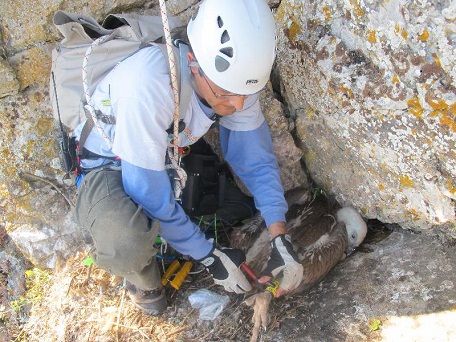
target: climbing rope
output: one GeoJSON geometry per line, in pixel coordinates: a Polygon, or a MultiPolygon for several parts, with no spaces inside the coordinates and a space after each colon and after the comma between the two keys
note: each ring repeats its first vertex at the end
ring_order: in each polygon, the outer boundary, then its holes
{"type": "Polygon", "coordinates": [[[164,0],[160,0],[159,2],[163,27],[169,62],[170,67],[171,81],[172,90],[173,90],[175,110],[173,120],[173,144],[174,142],[173,158],[177,164],[179,159],[178,152],[178,145],[179,123],[179,92],[177,78],[177,72],[173,50],[173,46],[169,24],[166,5],[164,0]]]}
{"type": "Polygon", "coordinates": [[[171,82],[174,98],[174,102],[175,108],[173,118],[173,137],[172,144],[168,149],[168,153],[171,164],[166,167],[174,169],[174,193],[176,201],[181,199],[182,191],[185,186],[187,178],[186,172],[180,167],[180,161],[178,143],[179,145],[179,91],[177,77],[177,72],[175,58],[173,50],[173,46],[166,7],[165,0],[160,0],[159,2],[164,32],[164,34],[170,68],[171,82]],[[171,153],[171,148],[172,150],[172,156],[171,153]]]}

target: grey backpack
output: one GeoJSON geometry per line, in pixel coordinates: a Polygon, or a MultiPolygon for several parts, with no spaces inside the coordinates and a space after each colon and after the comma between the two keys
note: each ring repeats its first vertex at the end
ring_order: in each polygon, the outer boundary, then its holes
{"type": "MultiPolygon", "coordinates": [[[[85,140],[94,124],[92,117],[86,114],[82,72],[83,60],[87,58],[85,72],[89,86],[89,92],[92,94],[97,85],[115,65],[149,44],[154,44],[161,48],[167,58],[166,46],[160,41],[164,34],[161,18],[156,16],[142,16],[134,14],[112,14],[106,17],[101,25],[91,16],[74,14],[63,11],[59,11],[54,14],[53,23],[63,36],[62,40],[57,43],[52,53],[52,63],[50,79],[50,97],[54,116],[61,130],[62,135],[60,143],[63,165],[67,172],[74,171],[77,166],[75,153],[76,145],[71,133],[75,127],[87,118],[79,144],[81,151],[85,140]],[[104,37],[102,43],[94,44],[99,37],[104,37]],[[86,56],[89,48],[90,55],[86,56]]],[[[180,74],[179,70],[187,64],[186,55],[188,48],[186,44],[179,44],[175,50],[175,59],[179,77],[180,117],[182,118],[190,98],[191,88],[187,73],[180,74]]],[[[168,21],[171,30],[182,25],[178,17],[170,17],[168,21]]]]}

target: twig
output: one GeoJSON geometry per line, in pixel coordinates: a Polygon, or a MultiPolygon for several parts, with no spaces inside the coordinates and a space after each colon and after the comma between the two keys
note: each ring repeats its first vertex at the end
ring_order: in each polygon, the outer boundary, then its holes
{"type": "Polygon", "coordinates": [[[182,321],[182,324],[184,324],[187,319],[195,310],[193,307],[184,318],[182,321]]]}
{"type": "Polygon", "coordinates": [[[84,282],[84,285],[87,285],[90,279],[91,275],[92,268],[93,264],[90,264],[88,269],[87,276],[84,282]]]}
{"type": "Polygon", "coordinates": [[[172,331],[166,334],[166,337],[170,337],[171,336],[179,333],[187,329],[191,328],[191,326],[190,325],[186,325],[175,329],[172,331]]]}
{"type": "Polygon", "coordinates": [[[66,293],[66,295],[67,297],[71,289],[71,287],[75,278],[75,276],[72,276],[70,282],[68,286],[68,289],[66,293]]]}
{"type": "Polygon", "coordinates": [[[125,298],[126,288],[125,289],[126,282],[126,278],[124,278],[124,282],[123,284],[121,301],[118,309],[116,325],[116,341],[119,341],[119,331],[120,331],[119,327],[121,315],[123,308],[125,298]]]}
{"type": "Polygon", "coordinates": [[[63,193],[59,187],[51,181],[43,177],[38,176],[25,172],[20,172],[18,176],[28,182],[35,181],[40,181],[45,183],[49,185],[55,189],[60,195],[62,195],[67,202],[70,206],[70,207],[74,207],[74,204],[67,195],[63,193]]]}
{"type": "Polygon", "coordinates": [[[141,328],[136,327],[128,325],[120,324],[116,323],[112,323],[116,326],[124,328],[135,331],[139,333],[145,338],[150,341],[151,339],[146,333],[141,330],[141,328]]]}

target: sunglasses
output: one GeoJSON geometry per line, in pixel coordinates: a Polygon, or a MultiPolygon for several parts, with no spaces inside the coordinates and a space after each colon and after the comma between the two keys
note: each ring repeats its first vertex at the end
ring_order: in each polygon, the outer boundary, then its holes
{"type": "Polygon", "coordinates": [[[189,66],[194,66],[199,68],[198,70],[200,75],[205,81],[215,98],[220,99],[227,99],[235,97],[243,97],[247,95],[241,95],[232,93],[226,94],[220,94],[216,93],[210,84],[205,73],[204,72],[201,68],[198,62],[194,61],[189,63],[189,66]]]}

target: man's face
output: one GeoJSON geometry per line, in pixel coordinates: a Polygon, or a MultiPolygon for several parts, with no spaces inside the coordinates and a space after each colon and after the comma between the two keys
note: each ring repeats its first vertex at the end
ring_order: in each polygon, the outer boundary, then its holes
{"type": "MultiPolygon", "coordinates": [[[[198,66],[190,66],[191,70],[196,82],[197,92],[201,99],[206,102],[213,109],[216,114],[223,116],[228,115],[232,115],[236,110],[243,110],[244,102],[247,97],[246,95],[239,95],[231,93],[219,87],[206,76],[198,66]]],[[[194,59],[193,54],[191,57],[190,62],[194,59]]]]}
{"type": "Polygon", "coordinates": [[[245,98],[246,100],[247,96],[233,94],[224,90],[213,83],[206,75],[202,75],[198,74],[199,78],[196,81],[200,94],[204,99],[212,108],[217,114],[222,116],[227,115],[232,115],[235,111],[243,109],[245,98]]]}

